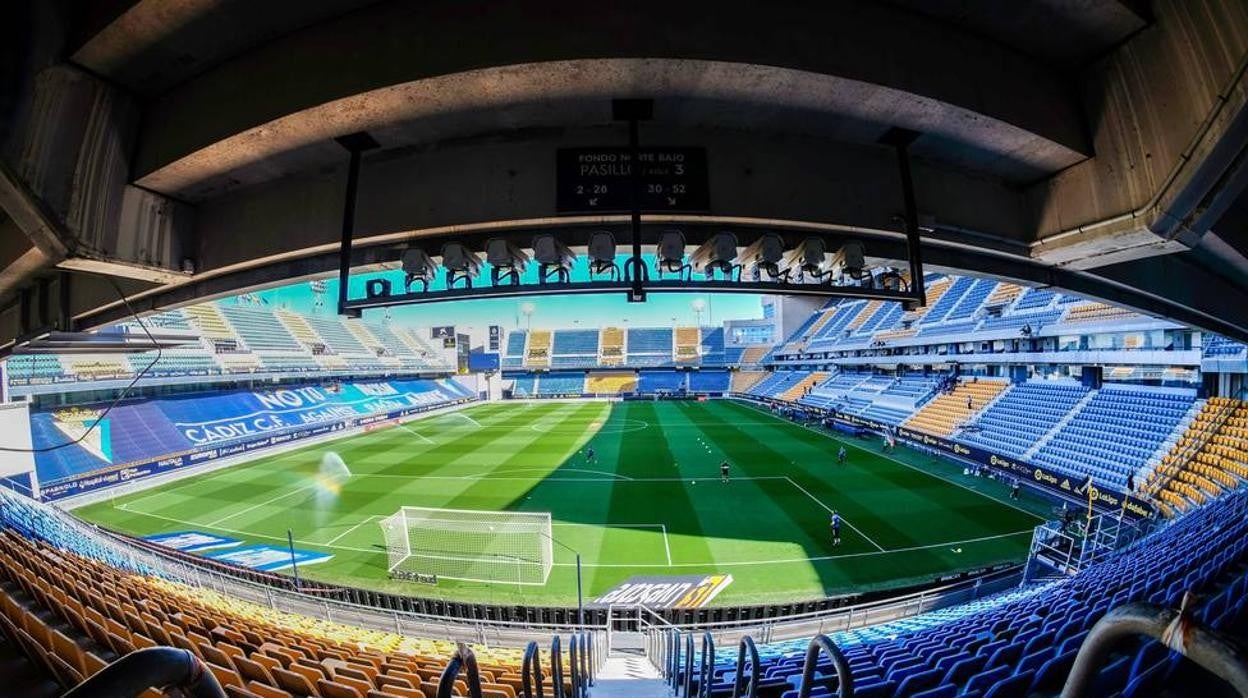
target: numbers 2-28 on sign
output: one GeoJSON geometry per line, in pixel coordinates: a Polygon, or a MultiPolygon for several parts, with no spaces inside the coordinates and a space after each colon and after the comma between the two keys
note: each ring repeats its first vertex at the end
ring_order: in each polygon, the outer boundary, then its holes
{"type": "MultiPolygon", "coordinates": [[[[556,165],[557,193],[556,210],[561,213],[618,213],[631,211],[631,159],[628,147],[559,148],[556,165]]],[[[705,149],[693,147],[648,147],[640,149],[639,158],[641,164],[639,185],[640,209],[644,211],[705,211],[709,209],[709,192],[705,149]]]]}

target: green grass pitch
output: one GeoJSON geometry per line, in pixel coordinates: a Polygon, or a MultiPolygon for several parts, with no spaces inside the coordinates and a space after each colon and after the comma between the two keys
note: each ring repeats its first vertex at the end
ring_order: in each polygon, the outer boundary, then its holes
{"type": "Polygon", "coordinates": [[[837,438],[792,424],[740,402],[544,402],[492,403],[276,455],[81,508],[76,513],[90,521],[138,536],[187,529],[225,534],[252,544],[285,544],[288,527],[300,548],[333,553],[331,561],[300,569],[305,578],[410,594],[479,602],[575,605],[574,549],[581,553],[587,600],[633,575],[728,573],[735,579],[713,605],[794,601],[929,580],[952,571],[1023,559],[1044,506],[1039,500],[1006,501],[1004,484],[963,476],[955,466],[900,447],[893,456],[880,453],[877,441],[837,438]],[[379,520],[403,506],[552,512],[553,523],[555,566],[544,586],[524,586],[442,580],[435,586],[389,579],[379,520]],[[352,472],[336,496],[327,497],[315,478],[326,451],[338,453],[352,472]],[[827,523],[833,507],[844,517],[842,546],[832,547],[827,523]],[[732,463],[732,481],[720,483],[718,464],[725,458],[732,463]],[[835,455],[842,442],[849,448],[848,464],[838,466],[835,455]],[[597,453],[596,462],[588,462],[583,451],[591,443],[597,453]]]}

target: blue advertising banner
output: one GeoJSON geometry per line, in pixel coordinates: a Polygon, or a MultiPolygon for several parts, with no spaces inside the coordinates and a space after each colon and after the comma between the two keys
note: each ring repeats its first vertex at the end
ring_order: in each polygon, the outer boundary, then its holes
{"type": "Polygon", "coordinates": [[[153,535],[144,537],[145,540],[161,546],[184,552],[197,552],[221,548],[238,546],[243,542],[239,539],[220,536],[197,531],[180,531],[153,535]]]}
{"type": "MultiPolygon", "coordinates": [[[[265,545],[254,545],[204,555],[210,559],[260,571],[276,571],[292,566],[292,553],[288,548],[265,545]]],[[[332,554],[296,549],[293,552],[294,563],[298,565],[307,565],[320,563],[332,559],[332,554]]]]}

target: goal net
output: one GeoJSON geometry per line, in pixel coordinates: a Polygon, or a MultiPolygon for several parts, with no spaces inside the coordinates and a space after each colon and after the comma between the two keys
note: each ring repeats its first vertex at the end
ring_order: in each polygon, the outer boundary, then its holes
{"type": "Polygon", "coordinates": [[[391,577],[410,579],[428,575],[449,579],[507,584],[540,585],[547,581],[553,562],[550,513],[481,511],[415,507],[403,507],[398,512],[380,521],[389,558],[388,569],[391,577]]]}

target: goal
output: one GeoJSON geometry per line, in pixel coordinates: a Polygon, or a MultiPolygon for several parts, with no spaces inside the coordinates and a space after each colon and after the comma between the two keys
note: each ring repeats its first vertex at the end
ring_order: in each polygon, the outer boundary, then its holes
{"type": "Polygon", "coordinates": [[[388,570],[391,577],[407,579],[435,575],[440,578],[505,584],[540,585],[546,582],[553,564],[551,517],[549,512],[508,512],[412,507],[402,507],[399,511],[380,522],[389,559],[388,570]]]}

